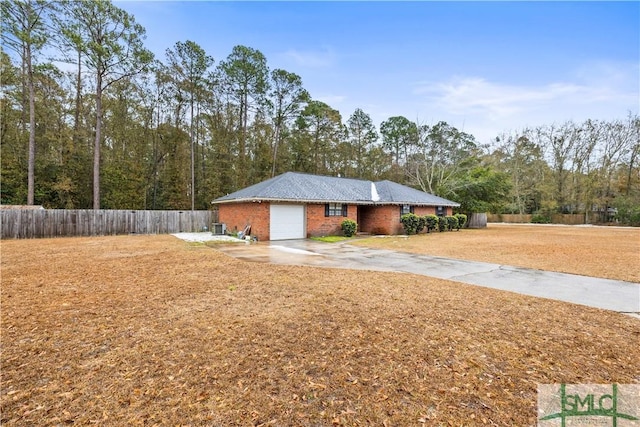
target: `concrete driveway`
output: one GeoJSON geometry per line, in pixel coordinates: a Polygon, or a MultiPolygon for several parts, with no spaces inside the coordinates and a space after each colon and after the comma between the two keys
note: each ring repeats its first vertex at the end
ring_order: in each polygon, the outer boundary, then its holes
{"type": "Polygon", "coordinates": [[[629,314],[640,317],[640,284],[620,281],[479,262],[453,259],[386,250],[374,249],[350,245],[346,243],[326,243],[309,240],[288,240],[290,241],[224,244],[216,245],[217,249],[231,256],[248,261],[281,264],[413,273],[416,274],[509,291],[532,296],[557,300],[629,314]]]}

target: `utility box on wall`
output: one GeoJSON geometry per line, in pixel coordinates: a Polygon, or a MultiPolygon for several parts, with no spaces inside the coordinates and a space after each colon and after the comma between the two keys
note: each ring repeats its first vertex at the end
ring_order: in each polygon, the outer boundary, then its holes
{"type": "Polygon", "coordinates": [[[226,232],[226,225],[222,223],[213,223],[212,226],[212,234],[217,235],[224,235],[226,232]]]}

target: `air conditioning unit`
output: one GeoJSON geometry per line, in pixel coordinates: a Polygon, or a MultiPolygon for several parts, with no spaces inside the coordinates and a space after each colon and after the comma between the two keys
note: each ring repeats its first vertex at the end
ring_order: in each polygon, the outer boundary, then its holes
{"type": "Polygon", "coordinates": [[[226,232],[226,225],[222,223],[214,223],[213,222],[211,232],[212,230],[212,234],[217,235],[224,235],[226,232]]]}

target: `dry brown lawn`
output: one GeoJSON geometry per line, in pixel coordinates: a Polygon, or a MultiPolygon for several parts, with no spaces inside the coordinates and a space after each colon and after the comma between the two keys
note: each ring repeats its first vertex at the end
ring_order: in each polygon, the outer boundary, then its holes
{"type": "Polygon", "coordinates": [[[484,229],[464,229],[459,232],[439,232],[403,237],[370,238],[352,242],[359,245],[438,256],[479,261],[620,280],[640,283],[640,228],[624,227],[588,227],[541,225],[518,225],[490,224],[484,229]]]}
{"type": "Polygon", "coordinates": [[[235,260],[209,247],[186,243],[171,236],[126,236],[7,241],[0,242],[2,275],[0,424],[8,426],[100,425],[285,426],[535,425],[537,383],[640,383],[640,359],[637,352],[640,330],[639,319],[601,310],[407,274],[337,270],[249,263],[235,260]]]}

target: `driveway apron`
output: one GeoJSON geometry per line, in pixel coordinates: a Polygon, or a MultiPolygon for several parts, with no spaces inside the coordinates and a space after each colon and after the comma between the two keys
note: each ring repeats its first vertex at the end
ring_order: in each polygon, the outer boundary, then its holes
{"type": "Polygon", "coordinates": [[[250,261],[292,265],[305,265],[325,267],[411,273],[426,276],[519,293],[532,296],[557,300],[618,312],[639,315],[640,311],[640,284],[599,278],[479,262],[462,260],[354,246],[344,243],[326,243],[307,240],[289,240],[285,241],[226,245],[216,245],[220,250],[234,257],[250,261]]]}

